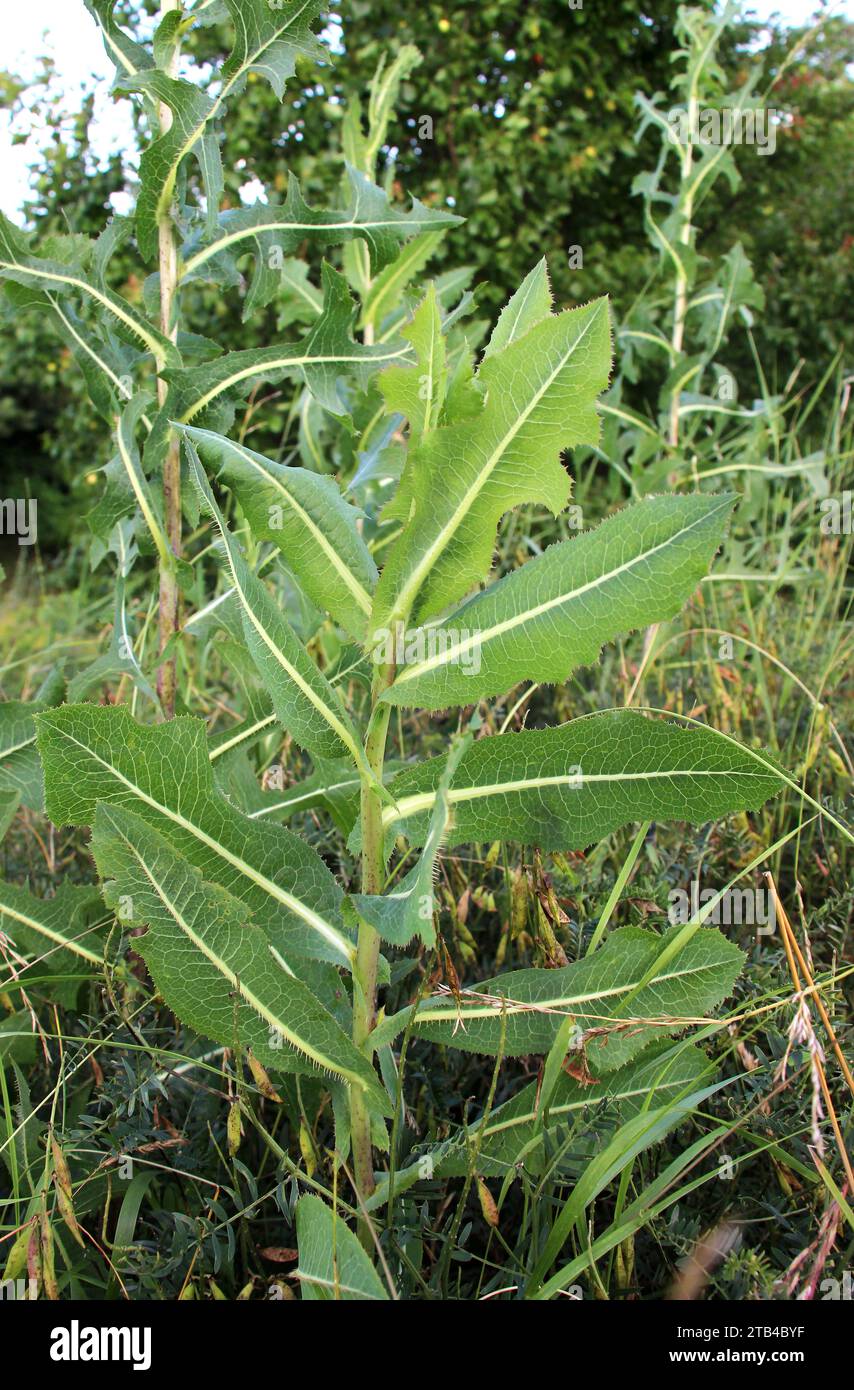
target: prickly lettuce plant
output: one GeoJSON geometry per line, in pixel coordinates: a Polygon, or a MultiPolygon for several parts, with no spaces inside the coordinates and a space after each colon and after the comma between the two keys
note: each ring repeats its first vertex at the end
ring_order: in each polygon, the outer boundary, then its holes
{"type": "MultiPolygon", "coordinates": [[[[456,220],[443,210],[396,206],[374,178],[396,84],[415,61],[409,52],[376,76],[366,129],[358,112],[348,117],[346,195],[332,211],[309,207],[293,179],[284,200],[220,212],[219,122],[248,79],[269,81],[280,97],[298,59],[326,57],[313,32],[320,3],[216,0],[185,8],[168,0],[150,49],[115,24],[113,0],[86,0],[117,63],[117,90],[137,95],[151,124],[134,218],[115,220],[93,246],[68,236],[36,249],[7,221],[0,223],[0,266],[15,304],[49,314],[78,359],[117,445],[92,521],[97,553],[116,556],[117,596],[115,642],[93,679],[119,675],[133,691],[133,706],[86,704],[92,673],[29,704],[3,706],[0,788],[63,825],[88,826],[104,900],[120,924],[145,930],[134,939],[164,1000],[185,1024],[269,1073],[325,1074],[335,1109],[337,1162],[351,1164],[364,1244],[371,1210],[425,1175],[422,1161],[398,1174],[379,1160],[399,1115],[394,1047],[401,1034],[501,1058],[537,1053],[547,1058],[542,1089],[525,1088],[486,1123],[427,1154],[429,1172],[464,1172],[474,1144],[479,1171],[505,1173],[523,1152],[534,1165],[551,1130],[572,1110],[606,1101],[626,1106],[615,1146],[587,1169],[577,1202],[589,1202],[611,1175],[696,1103],[706,1062],[695,1048],[666,1041],[722,1002],[739,972],[740,952],[700,916],[663,934],[620,928],[575,962],[421,994],[404,1012],[384,1016],[378,1005],[394,957],[439,947],[433,881],[442,847],[505,840],[542,849],[581,850],[627,823],[677,819],[695,824],[761,805],[785,780],[768,758],[711,729],[658,721],[629,710],[604,711],[557,727],[482,737],[466,711],[524,681],[557,684],[596,659],[605,641],[676,615],[704,576],[725,534],[731,495],[651,496],[497,579],[491,573],[497,529],[507,511],[534,502],[559,515],[572,494],[561,451],[598,443],[598,399],[610,382],[611,334],[606,300],[560,312],[553,303],[545,264],[534,266],[476,355],[462,325],[473,298],[454,301],[462,280],[412,292],[435,238],[456,220]],[[203,719],[174,711],[180,596],[193,611],[183,629],[222,626],[261,692],[238,729],[210,737],[203,719]],[[299,339],[233,351],[193,337],[181,315],[192,284],[206,280],[243,295],[247,316],[279,300],[285,280],[305,307],[285,296],[283,317],[306,325],[299,339]],[[251,449],[234,419],[255,387],[295,382],[303,464],[287,464],[251,449]],[[124,581],[141,554],[158,557],[161,667],[157,693],[146,678],[124,617],[124,581]],[[284,730],[315,766],[305,784],[277,794],[241,787],[234,758],[272,730],[284,730]],[[178,76],[180,47],[196,24],[233,19],[234,51],[207,83],[178,76]],[[308,806],[333,817],[361,866],[357,876],[336,875],[309,842],[281,823],[308,806]],[[108,288],[113,249],[133,237],[152,274],[140,307],[108,288]],[[345,247],[344,274],[326,262],[318,287],[292,253],[306,242],[345,247]],[[390,720],[396,711],[417,711],[406,759],[387,763],[390,720]],[[418,738],[438,711],[454,734],[441,757],[420,757],[418,738]],[[353,459],[346,492],[317,456],[330,438],[353,459]],[[222,579],[212,592],[211,549],[222,579]]],[[[355,1236],[339,1232],[333,1282],[329,1208],[308,1196],[299,1205],[300,1258],[306,1289],[377,1298],[385,1292],[355,1236]]],[[[3,883],[0,924],[23,952],[60,946],[78,970],[98,968],[99,948],[77,927],[93,901],[86,891],[63,911],[3,883]]],[[[582,1204],[560,1217],[530,1281],[539,1293],[582,1204]]]]}
{"type": "Polygon", "coordinates": [[[776,427],[772,417],[776,402],[767,397],[748,406],[740,403],[737,384],[726,364],[726,347],[735,330],[749,331],[765,300],[740,241],[711,261],[697,250],[705,202],[720,179],[734,192],[741,181],[738,161],[773,154],[780,112],[765,106],[773,89],[761,90],[762,68],[754,62],[738,90],[730,92],[718,56],[720,44],[739,19],[738,7],[729,3],[716,11],[680,5],[675,29],[679,40],[670,92],[636,96],[639,118],[636,141],[658,142],[654,166],[635,177],[633,192],[642,199],[648,239],[658,258],[658,271],[635,301],[617,332],[619,359],[615,381],[602,408],[606,420],[602,447],[610,458],[629,467],[636,490],[646,492],[669,480],[696,478],[698,460],[735,430],[757,433],[747,453],[766,448],[761,432],[776,427]],[[631,408],[632,388],[640,380],[659,383],[658,410],[648,417],[631,408]]]}

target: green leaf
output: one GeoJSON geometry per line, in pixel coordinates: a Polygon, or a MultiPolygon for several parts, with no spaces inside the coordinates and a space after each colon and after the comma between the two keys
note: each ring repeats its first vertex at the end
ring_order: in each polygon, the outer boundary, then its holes
{"type": "Polygon", "coordinates": [[[329,63],[329,51],[313,34],[311,27],[323,8],[320,0],[258,0],[224,0],[235,27],[235,43],[231,54],[222,69],[224,95],[241,90],[250,71],[267,81],[279,100],[283,100],[286,83],[294,73],[297,58],[302,57],[314,62],[329,63]]]}
{"type": "MultiPolygon", "coordinates": [[[[175,557],[167,537],[159,502],[155,498],[142,466],[136,442],[136,432],[139,421],[148,403],[148,396],[138,394],[128,404],[114,423],[118,457],[126,477],[128,487],[146,523],[162,567],[171,570],[175,568],[175,557]]],[[[118,498],[114,503],[102,497],[100,501],[102,509],[107,508],[114,515],[118,508],[118,498]]],[[[112,479],[108,477],[108,488],[112,479]]]]}
{"type": "Polygon", "coordinates": [[[20,805],[21,799],[20,791],[15,788],[0,788],[0,843],[4,839],[12,823],[20,805]]]}
{"type": "MultiPolygon", "coordinates": [[[[617,1110],[626,1119],[644,1108],[661,1106],[668,1098],[678,1098],[691,1092],[712,1068],[703,1053],[691,1045],[652,1044],[639,1059],[591,1082],[583,1082],[561,1070],[545,1115],[544,1128],[554,1148],[575,1123],[589,1129],[598,1111],[617,1110]]],[[[492,1111],[482,1137],[478,1158],[478,1171],[485,1176],[505,1177],[520,1161],[533,1176],[541,1174],[546,1162],[542,1130],[538,1131],[538,1082],[531,1083],[510,1100],[492,1111]]],[[[469,1145],[477,1140],[482,1121],[469,1125],[466,1135],[434,1152],[433,1173],[440,1177],[465,1176],[469,1167],[469,1145]]]]}
{"type": "Polygon", "coordinates": [[[485,359],[500,352],[549,316],[552,311],[552,297],[546,261],[544,257],[527,276],[502,311],[483,355],[485,359]]]}
{"type": "Polygon", "coordinates": [[[110,547],[115,550],[117,563],[115,586],[113,628],[109,648],[68,683],[68,702],[75,703],[81,700],[96,686],[125,675],[131,677],[137,690],[146,696],[159,711],[159,701],[156,691],[146,678],[138,661],[128,623],[126,596],[127,578],[136,556],[136,550],[132,539],[133,523],[127,520],[117,523],[110,538],[110,547]]]}
{"type": "Polygon", "coordinates": [[[131,39],[116,22],[114,16],[117,0],[83,0],[101,30],[105,49],[109,57],[116,65],[117,77],[131,76],[152,66],[153,59],[146,49],[131,39]]]}
{"type": "MultiPolygon", "coordinates": [[[[416,447],[427,434],[436,427],[444,403],[447,387],[447,366],[446,349],[435,286],[431,286],[426,297],[414,314],[411,323],[401,330],[401,336],[413,345],[416,357],[415,366],[397,366],[386,369],[378,379],[388,413],[400,413],[408,422],[411,447],[416,447]]],[[[397,506],[394,514],[406,517],[407,511],[397,506]]]]}
{"type": "Polygon", "coordinates": [[[607,383],[610,361],[610,335],[607,301],[598,300],[585,307],[550,316],[481,365],[478,381],[487,398],[477,416],[434,431],[412,457],[413,506],[411,523],[393,548],[376,593],[373,629],[394,630],[397,621],[424,620],[460,598],[490,569],[496,526],[503,513],[522,502],[538,501],[558,513],[568,501],[571,481],[559,462],[559,451],[580,443],[596,443],[599,425],[595,401],[607,383]]]}
{"type": "Polygon", "coordinates": [[[254,274],[244,303],[244,319],[271,302],[280,287],[284,258],[293,254],[308,240],[322,248],[360,238],[368,247],[372,272],[376,274],[393,261],[402,242],[458,223],[462,220],[449,212],[428,208],[415,199],[409,212],[392,206],[385,191],[348,165],[349,203],[347,209],[314,209],[305,202],[297,178],[291,174],[285,202],[281,206],[262,202],[221,213],[213,236],[201,244],[197,235],[184,246],[183,282],[198,277],[203,270],[207,278],[232,286],[241,283],[235,258],[251,251],[255,258],[254,274]]]}
{"type": "Polygon", "coordinates": [[[280,100],[299,54],[321,60],[326,53],[310,31],[321,7],[320,0],[288,0],[280,7],[271,7],[266,0],[227,0],[235,26],[235,45],[221,72],[222,81],[218,94],[213,98],[189,80],[172,77],[158,69],[127,75],[116,83],[118,91],[141,91],[155,101],[167,105],[173,114],[170,128],[151,142],[140,160],[140,189],[136,211],[138,244],[144,259],[152,259],[157,253],[159,224],[170,215],[180,164],[195,149],[208,183],[209,206],[217,207],[222,187],[222,172],[218,151],[206,136],[210,123],[216,118],[231,95],[241,90],[250,71],[267,78],[280,100]]]}
{"type": "MultiPolygon", "coordinates": [[[[668,722],[651,720],[633,711],[612,711],[586,716],[554,728],[503,734],[479,740],[463,757],[447,795],[454,815],[448,833],[448,845],[503,839],[563,850],[586,848],[626,823],[644,820],[679,820],[698,825],[739,810],[756,809],[782,789],[785,779],[769,769],[750,751],[704,728],[685,729],[668,722]]],[[[404,834],[413,845],[423,844],[446,760],[438,756],[396,776],[387,788],[397,804],[382,809],[386,835],[404,834]]]]}
{"type": "Polygon", "coordinates": [[[78,316],[66,301],[51,293],[10,281],[6,284],[6,294],[15,315],[36,311],[46,314],[73,357],[84,378],[89,395],[100,415],[112,425],[115,415],[132,396],[131,371],[139,359],[126,348],[118,349],[115,342],[103,343],[78,316]]]}
{"type": "Polygon", "coordinates": [[[203,721],[183,716],[155,728],[136,724],[126,708],[69,705],[38,716],[38,747],[45,767],[47,812],[55,824],[92,825],[98,804],[130,807],[166,835],[173,847],[199,869],[205,879],[219,884],[249,907],[280,956],[288,963],[292,953],[349,967],[354,947],[341,921],[342,892],[319,856],[298,837],[281,827],[250,821],[215,789],[203,721]]]}
{"type": "Polygon", "coordinates": [[[334,414],[345,414],[348,408],[340,390],[342,379],[352,376],[363,380],[378,367],[408,358],[412,351],[407,344],[367,347],[355,341],[351,332],[356,309],[344,278],[328,264],[323,264],[324,308],[303,339],[296,343],[227,353],[214,361],[189,369],[164,373],[170,384],[167,400],[154,425],[146,452],[157,463],[166,446],[170,421],[204,426],[221,431],[228,429],[234,418],[236,400],[244,399],[259,383],[275,383],[287,377],[307,386],[322,405],[334,414]]]}
{"type": "Polygon", "coordinates": [[[363,304],[359,327],[363,328],[369,324],[381,325],[386,317],[399,308],[404,289],[433,256],[444,238],[445,230],[420,235],[403,248],[394,261],[373,279],[363,304]]]}
{"type": "MultiPolygon", "coordinates": [[[[458,999],[448,993],[419,1003],[412,1028],[415,1036],[465,1051],[496,1055],[501,1043],[503,1012],[506,1026],[504,1055],[547,1054],[564,1017],[571,1015],[584,1037],[586,1058],[593,1076],[625,1066],[659,1036],[679,1032],[720,1003],[729,993],[743,965],[743,953],[715,928],[699,928],[678,951],[661,960],[682,929],[675,926],[662,935],[632,926],[613,931],[602,948],[565,968],[516,970],[462,991],[458,999]]],[[[388,1044],[409,1025],[413,1011],[411,1007],[381,1022],[371,1037],[375,1049],[388,1044]]]]}
{"type": "Polygon", "coordinates": [[[103,946],[89,920],[93,907],[100,906],[97,889],[62,884],[53,898],[38,898],[21,888],[0,879],[0,931],[10,939],[20,952],[41,957],[50,954],[53,970],[59,973],[70,965],[78,969],[82,960],[90,967],[100,967],[103,960],[103,946]]]}
{"type": "Polygon", "coordinates": [[[153,327],[126,301],[111,291],[93,282],[78,263],[71,263],[39,257],[31,254],[26,236],[0,212],[0,275],[23,286],[32,287],[58,295],[77,294],[95,305],[106,315],[112,329],[124,340],[151,353],[159,368],[180,366],[181,358],[175,346],[166,337],[153,327]]]}
{"type": "Polygon", "coordinates": [[[210,468],[218,468],[218,479],[235,493],[256,538],[273,542],[309,598],[357,638],[364,638],[377,578],[376,566],[356,525],[361,513],[344,500],[334,479],[301,468],[284,466],[212,432],[187,427],[182,431],[210,468]]]}
{"type": "Polygon", "coordinates": [[[35,716],[45,709],[61,703],[65,696],[65,681],[61,676],[56,680],[49,680],[33,701],[0,701],[0,791],[18,794],[22,804],[32,810],[43,811],[44,797],[42,769],[36,747],[35,716]]]}
{"type": "Polygon", "coordinates": [[[298,1276],[300,1280],[303,1299],[315,1301],[348,1300],[388,1300],[388,1294],[367,1253],[339,1215],[331,1209],[317,1196],[306,1194],[299,1199],[296,1208],[296,1222],[299,1256],[298,1276]]]}
{"type": "Polygon", "coordinates": [[[451,815],[448,799],[448,788],[458,765],[471,740],[470,735],[456,742],[445,759],[445,767],[431,815],[429,832],[418,864],[403,880],[398,888],[383,895],[352,894],[351,899],[359,915],[387,941],[403,947],[417,934],[427,946],[433,946],[436,940],[433,916],[435,908],[433,887],[438,854],[446,834],[451,815]]]}
{"type": "Polygon", "coordinates": [[[389,124],[393,116],[402,83],[422,61],[422,55],[414,45],[405,44],[400,47],[392,62],[388,63],[386,54],[382,52],[370,85],[368,112],[368,136],[362,131],[361,106],[358,98],[352,99],[345,115],[343,139],[345,152],[352,163],[366,172],[373,170],[379,152],[386,140],[389,124]]]}
{"type": "Polygon", "coordinates": [[[142,92],[154,102],[167,106],[173,115],[169,129],[150,142],[140,159],[140,185],[136,209],[137,242],[143,258],[149,262],[157,255],[160,224],[170,215],[179,167],[184,157],[201,143],[208,123],[218,111],[219,103],[186,79],[175,78],[156,68],[118,79],[116,89],[125,92],[142,92]]]}
{"type": "Polygon", "coordinates": [[[217,505],[193,446],[189,442],[191,474],[207,511],[212,515],[222,538],[228,571],[241,607],[243,628],[248,648],[271,698],[279,721],[313,757],[336,758],[349,754],[356,766],[366,768],[363,752],[349,718],[337,695],[317,667],[262,583],[250,570],[217,505]]]}
{"type": "Polygon", "coordinates": [[[387,1112],[390,1106],[369,1063],[305,985],[278,962],[263,931],[249,919],[245,904],[220,887],[211,884],[147,822],[126,807],[101,805],[96,814],[92,846],[109,905],[135,925],[147,925],[149,931],[135,943],[148,965],[160,993],[179,1018],[203,1035],[228,1046],[245,1045],[266,1066],[281,1066],[283,1044],[317,1067],[360,1088],[387,1112]]]}
{"type": "Polygon", "coordinates": [[[499,694],[526,679],[540,683],[565,681],[576,668],[596,661],[603,643],[647,624],[673,619],[700,581],[721,541],[735,497],[695,495],[649,498],[616,514],[585,535],[549,547],[546,551],[433,626],[407,634],[407,646],[418,658],[402,668],[384,698],[389,703],[435,709],[499,694]]]}

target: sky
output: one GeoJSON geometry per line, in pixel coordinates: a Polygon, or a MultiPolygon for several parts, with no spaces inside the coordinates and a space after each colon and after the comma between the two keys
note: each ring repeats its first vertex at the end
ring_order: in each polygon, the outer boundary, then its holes
{"type": "MultiPolygon", "coordinates": [[[[108,90],[114,71],[97,36],[97,27],[81,0],[10,0],[4,5],[2,67],[25,79],[36,71],[38,55],[48,52],[56,64],[58,88],[66,93],[66,105],[73,110],[76,96],[94,86],[97,94],[96,118],[91,131],[94,152],[99,159],[131,142],[131,125],[128,103],[114,101],[108,90]]],[[[0,206],[10,216],[21,222],[20,208],[29,188],[28,163],[43,142],[46,130],[25,113],[12,122],[9,113],[0,111],[0,206]],[[27,135],[28,143],[12,144],[14,133],[27,135]]],[[[791,24],[801,24],[810,19],[818,7],[815,0],[751,0],[750,9],[762,20],[776,13],[791,24]]],[[[846,13],[854,19],[854,0],[837,0],[829,7],[832,13],[846,13]]]]}

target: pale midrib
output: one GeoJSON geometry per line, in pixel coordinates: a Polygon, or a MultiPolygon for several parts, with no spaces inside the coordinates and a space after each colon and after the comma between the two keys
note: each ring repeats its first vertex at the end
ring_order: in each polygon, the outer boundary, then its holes
{"type": "Polygon", "coordinates": [[[367,614],[371,613],[372,601],[370,596],[311,517],[277,477],[269,472],[252,457],[250,453],[233,444],[229,446],[239,458],[262,476],[286,501],[288,505],[326,556],[363,612],[367,614]]]}
{"type": "Polygon", "coordinates": [[[249,1006],[253,1009],[274,1029],[288,1040],[295,1049],[307,1056],[320,1067],[358,1083],[363,1089],[367,1089],[364,1081],[334,1062],[287,1027],[281,1016],[262,1001],[245,983],[241,978],[204,940],[185,919],[177,905],[172,902],[165,888],[157,879],[133,844],[119,831],[123,841],[136,860],[157,895],[187,937],[214,967],[239,993],[249,1006]]]}
{"type": "Polygon", "coordinates": [[[221,91],[215,98],[211,98],[211,109],[191,131],[181,148],[177,159],[173,161],[169,174],[157,203],[157,214],[159,221],[168,213],[181,162],[194,148],[209,124],[216,116],[238,81],[256,65],[264,53],[277,42],[285,39],[291,29],[309,6],[309,0],[306,2],[297,13],[289,17],[286,24],[279,30],[253,54],[247,56],[235,73],[224,83],[221,91]]]}
{"type": "Polygon", "coordinates": [[[35,743],[36,735],[32,736],[17,744],[10,747],[0,749],[0,759],[12,756],[15,753],[35,743]]]}
{"type": "MultiPolygon", "coordinates": [[[[132,392],[122,382],[106,362],[102,360],[94,350],[76,330],[71,322],[62,311],[58,303],[50,293],[46,292],[54,311],[65,327],[67,332],[73,337],[80,347],[109,379],[126,400],[131,400],[132,392]]],[[[142,415],[143,420],[150,426],[150,422],[142,415]]]]}
{"type": "MultiPolygon", "coordinates": [[[[686,1087],[683,1079],[678,1079],[652,1087],[648,1086],[636,1089],[598,1095],[559,1105],[550,1104],[547,1108],[550,1117],[571,1113],[577,1110],[582,1110],[593,1104],[618,1103],[640,1096],[647,1096],[652,1089],[657,1094],[661,1091],[686,1087]]],[[[490,1125],[482,1132],[485,1138],[534,1122],[537,1112],[528,1112],[490,1125]]]]}
{"type": "MultiPolygon", "coordinates": [[[[610,571],[532,608],[527,609],[448,647],[445,651],[404,669],[395,684],[400,685],[440,666],[453,664],[460,656],[473,649],[482,650],[485,644],[520,626],[533,621],[554,609],[604,585],[678,542],[698,526],[703,525],[725,508],[721,507],[702,515],[658,544],[648,549],[610,571]]],[[[524,574],[525,566],[516,573],[524,574]]]]}
{"type": "Polygon", "coordinates": [[[97,965],[101,964],[103,960],[100,956],[75,942],[73,938],[68,938],[30,917],[10,907],[4,900],[0,899],[0,917],[7,916],[52,941],[62,947],[97,965]]]}
{"type": "Polygon", "coordinates": [[[231,540],[221,523],[220,527],[225,542],[230,570],[244,610],[254,629],[275,659],[288,676],[302,692],[351,754],[359,766],[361,760],[359,750],[353,735],[303,676],[286,658],[253,610],[241,582],[231,549],[231,540]]]}
{"type": "Polygon", "coordinates": [[[117,42],[113,39],[106,27],[98,20],[104,42],[115,57],[118,64],[130,75],[136,75],[137,70],[121,49],[117,42]]]}
{"type": "Polygon", "coordinates": [[[339,931],[305,904],[267,878],[238,856],[233,854],[199,827],[160,803],[127,778],[115,767],[67,731],[60,731],[63,736],[99,764],[113,777],[143,802],[187,831],[295,914],[339,951],[349,968],[353,954],[353,947],[339,931]]]}
{"type": "Polygon", "coordinates": [[[422,436],[429,431],[433,413],[434,403],[433,399],[434,381],[434,360],[436,349],[436,325],[434,313],[431,317],[430,328],[430,343],[428,356],[427,389],[425,393],[423,419],[420,432],[422,436]]]}
{"type": "Polygon", "coordinates": [[[280,810],[297,807],[301,802],[308,801],[346,788],[360,786],[358,777],[303,793],[290,799],[260,809],[248,814],[248,819],[254,819],[270,815],[280,810]]]}
{"type": "MultiPolygon", "coordinates": [[[[416,1015],[415,1024],[429,1024],[435,1021],[460,1020],[464,1023],[472,1019],[510,1017],[559,1010],[570,1011],[587,1004],[631,993],[645,984],[643,979],[632,983],[586,993],[533,1001],[502,1001],[492,1005],[488,1004],[468,1006],[464,997],[459,1004],[436,1010],[425,1007],[416,1015]]],[[[687,977],[707,973],[716,967],[708,962],[663,974],[657,974],[645,982],[647,986],[654,987],[687,977]]],[[[610,1021],[615,1023],[621,1020],[609,1014],[610,1021]]]]}
{"type": "Polygon", "coordinates": [[[210,752],[210,761],[212,762],[249,739],[266,727],[277,722],[275,714],[271,714],[260,720],[247,729],[243,730],[210,752]]]}
{"type": "Polygon", "coordinates": [[[129,313],[124,312],[113,300],[86,281],[71,275],[62,275],[39,268],[30,267],[16,262],[0,261],[0,269],[10,270],[28,276],[33,279],[45,279],[71,286],[91,296],[128,327],[139,339],[145,343],[156,359],[158,366],[162,366],[165,360],[164,349],[151,334],[144,323],[137,320],[129,313]]]}
{"type": "MultiPolygon", "coordinates": [[[[376,281],[373,288],[374,292],[366,303],[365,312],[374,323],[385,317],[385,305],[393,299],[412,273],[411,263],[425,253],[425,262],[430,259],[425,244],[429,239],[430,232],[427,237],[413,240],[406,248],[406,258],[401,251],[402,262],[398,260],[388,267],[376,281]]],[[[396,324],[392,329],[380,338],[381,343],[396,332],[396,324]]],[[[438,227],[434,235],[440,235],[438,227]]]]}
{"type": "Polygon", "coordinates": [[[409,356],[408,349],[399,350],[367,359],[364,354],[343,355],[339,354],[284,357],[243,368],[224,381],[219,383],[203,396],[197,399],[181,418],[182,423],[187,424],[213,400],[242,381],[254,376],[292,367],[302,367],[322,365],[364,365],[368,360],[376,365],[394,361],[409,356]]]}
{"type": "Polygon", "coordinates": [[[393,219],[375,220],[368,222],[352,220],[306,223],[289,220],[273,220],[227,234],[198,252],[185,263],[183,275],[188,277],[201,265],[235,243],[267,232],[286,231],[318,233],[356,230],[366,232],[392,229],[399,230],[404,227],[407,231],[416,232],[423,226],[431,226],[436,219],[429,217],[421,217],[411,214],[402,222],[400,217],[393,219]]]}
{"type": "Polygon", "coordinates": [[[536,287],[534,275],[532,276],[529,285],[526,287],[524,296],[518,305],[504,346],[508,346],[516,341],[516,332],[530,298],[536,287]]]}
{"type": "Polygon", "coordinates": [[[449,543],[510,445],[577,350],[599,317],[598,311],[591,315],[578,336],[503,438],[489,457],[450,518],[414,569],[394,606],[394,616],[401,618],[406,616],[425,578],[449,543]]]}
{"type": "MultiPolygon", "coordinates": [[[[573,773],[486,785],[482,787],[451,788],[447,796],[451,804],[486,797],[573,783],[577,787],[595,783],[642,781],[680,777],[708,777],[727,778],[733,775],[732,770],[698,769],[674,769],[634,773],[624,772],[593,774],[573,773]]],[[[383,821],[385,826],[431,808],[436,798],[437,792],[427,792],[399,799],[394,807],[386,807],[383,812],[383,821]]],[[[763,778],[764,773],[740,770],[737,776],[763,778]]]]}
{"type": "Polygon", "coordinates": [[[133,492],[150,532],[162,562],[171,568],[174,563],[174,556],[154,512],[143,481],[138,476],[133,459],[124,437],[122,420],[116,422],[116,437],[120,456],[133,492]]]}

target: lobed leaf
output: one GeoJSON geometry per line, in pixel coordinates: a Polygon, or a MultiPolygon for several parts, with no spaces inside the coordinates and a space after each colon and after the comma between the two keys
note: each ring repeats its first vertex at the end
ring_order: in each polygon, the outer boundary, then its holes
{"type": "Polygon", "coordinates": [[[578,667],[595,662],[604,642],[645,625],[674,618],[699,583],[720,543],[735,497],[694,495],[651,498],[626,508],[583,536],[556,544],[443,619],[441,624],[408,634],[408,645],[420,658],[402,668],[382,698],[391,704],[437,709],[502,693],[524,680],[561,683],[578,667]]]}
{"type": "Polygon", "coordinates": [[[34,288],[57,295],[78,294],[92,303],[105,314],[113,330],[124,340],[151,353],[159,368],[180,366],[181,360],[178,350],[165,336],[152,326],[123,298],[89,278],[79,263],[68,263],[37,256],[31,253],[27,237],[0,212],[0,276],[29,288],[34,288]]]}
{"type": "Polygon", "coordinates": [[[486,397],[478,414],[434,431],[411,458],[412,494],[411,522],[393,548],[376,593],[373,629],[393,629],[398,621],[423,621],[464,596],[489,571],[497,523],[505,511],[524,502],[539,501],[557,514],[568,501],[571,481],[559,462],[559,451],[580,443],[596,443],[599,425],[594,402],[607,383],[610,366],[610,334],[607,301],[598,300],[586,306],[550,316],[482,364],[477,380],[486,397]]]}
{"type": "Polygon", "coordinates": [[[254,272],[244,306],[244,319],[271,303],[280,288],[284,259],[298,251],[307,239],[322,249],[359,238],[368,246],[372,274],[376,274],[392,263],[402,243],[459,223],[462,219],[448,212],[429,208],[415,199],[407,212],[391,204],[386,192],[348,164],[349,206],[343,209],[315,209],[305,203],[297,178],[290,174],[285,204],[256,203],[248,207],[227,210],[219,216],[212,238],[193,236],[185,246],[182,279],[186,282],[201,275],[230,286],[241,282],[235,259],[250,251],[255,259],[254,272]]]}
{"type": "Polygon", "coordinates": [[[149,929],[135,941],[163,998],[181,1020],[206,1037],[230,1047],[245,1046],[266,1066],[282,1066],[284,1045],[315,1067],[349,1082],[367,1094],[387,1113],[389,1104],[370,1065],[308,987],[276,959],[266,934],[248,918],[245,904],[220,887],[209,883],[154,827],[126,807],[100,805],[96,813],[92,846],[109,906],[122,910],[124,918],[149,929]]]}
{"type": "Polygon", "coordinates": [[[38,747],[45,768],[47,812],[55,824],[93,825],[98,804],[131,808],[167,837],[172,845],[207,879],[220,885],[248,906],[276,951],[287,963],[292,954],[350,967],[353,945],[341,919],[342,892],[320,857],[303,840],[281,827],[250,821],[215,789],[204,724],[201,720],[183,716],[156,727],[137,725],[126,708],[70,704],[37,717],[38,747]]]}
{"type": "Polygon", "coordinates": [[[449,993],[420,1002],[414,1016],[412,1007],[382,1021],[372,1035],[372,1045],[377,1049],[389,1043],[411,1023],[414,1036],[465,1051],[497,1055],[501,1045],[503,1015],[505,1027],[504,1056],[548,1053],[563,1020],[569,1015],[584,1035],[590,1035],[584,1050],[593,1076],[624,1066],[659,1037],[681,1031],[720,1003],[729,993],[743,965],[743,953],[715,928],[699,928],[674,952],[681,928],[677,925],[660,936],[643,928],[625,927],[613,931],[599,950],[563,968],[518,970],[496,977],[453,997],[449,993]]]}
{"type": "MultiPolygon", "coordinates": [[[[681,820],[698,825],[739,810],[756,809],[785,786],[783,777],[771,771],[750,750],[719,737],[713,729],[685,728],[626,710],[589,715],[555,728],[497,735],[477,741],[463,757],[447,793],[453,814],[448,834],[448,845],[505,839],[549,849],[584,849],[626,823],[643,820],[681,820]]],[[[383,821],[388,838],[403,833],[413,845],[423,844],[445,764],[442,756],[425,761],[393,778],[388,788],[396,804],[383,807],[383,821]]]]}

